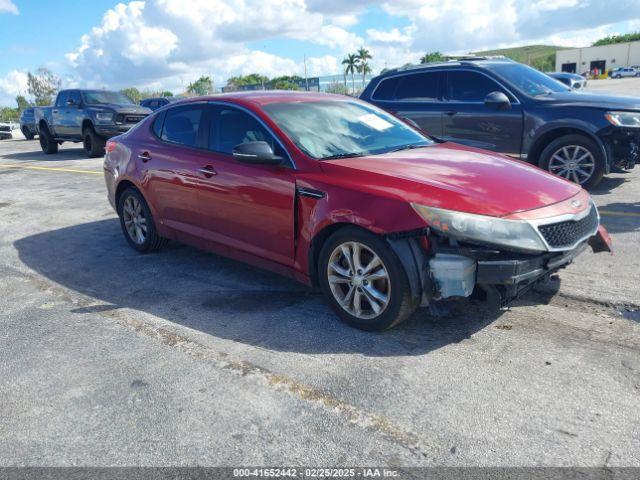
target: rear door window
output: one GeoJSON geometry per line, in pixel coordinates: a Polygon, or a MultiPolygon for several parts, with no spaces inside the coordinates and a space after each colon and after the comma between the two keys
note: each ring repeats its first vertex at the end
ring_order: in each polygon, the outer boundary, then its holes
{"type": "Polygon", "coordinates": [[[68,99],[73,100],[75,106],[76,106],[80,105],[81,101],[81,99],[80,92],[77,90],[72,90],[74,91],[70,91],[68,99]]]}
{"type": "Polygon", "coordinates": [[[195,147],[204,147],[204,132],[202,131],[204,116],[203,117],[204,107],[201,105],[177,107],[166,112],[162,130],[161,139],[165,141],[186,146],[195,147]]]}
{"type": "Polygon", "coordinates": [[[443,76],[442,72],[438,71],[428,72],[408,74],[401,76],[394,94],[395,100],[416,101],[438,101],[440,97],[440,89],[443,76]]]}
{"type": "Polygon", "coordinates": [[[58,96],[57,99],[55,107],[66,107],[68,98],[69,98],[69,91],[61,91],[58,96]]]}
{"type": "Polygon", "coordinates": [[[447,99],[451,101],[462,102],[483,103],[485,98],[489,93],[497,91],[510,95],[501,88],[496,82],[484,75],[476,72],[468,71],[455,71],[453,70],[448,72],[448,78],[446,94],[447,99]]]}

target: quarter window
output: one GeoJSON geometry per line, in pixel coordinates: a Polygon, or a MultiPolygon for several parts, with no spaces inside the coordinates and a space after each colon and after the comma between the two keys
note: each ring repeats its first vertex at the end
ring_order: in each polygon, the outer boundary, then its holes
{"type": "Polygon", "coordinates": [[[400,78],[401,77],[393,77],[380,81],[382,82],[378,85],[373,94],[373,100],[391,100],[395,99],[395,94],[400,78]]]}
{"type": "Polygon", "coordinates": [[[447,97],[450,101],[467,102],[484,102],[485,97],[492,92],[499,91],[506,94],[498,84],[484,75],[470,71],[448,71],[447,97]]]}
{"type": "Polygon", "coordinates": [[[199,105],[197,106],[187,106],[172,109],[166,112],[161,136],[162,140],[186,146],[197,147],[201,146],[201,127],[204,109],[199,105]]]}

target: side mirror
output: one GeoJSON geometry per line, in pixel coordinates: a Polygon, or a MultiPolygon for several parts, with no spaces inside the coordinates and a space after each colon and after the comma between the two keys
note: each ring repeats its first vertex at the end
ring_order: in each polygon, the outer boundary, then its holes
{"type": "Polygon", "coordinates": [[[506,110],[511,109],[511,103],[508,97],[504,93],[497,91],[489,93],[486,97],[484,101],[485,105],[493,107],[499,110],[506,110]]]}
{"type": "Polygon", "coordinates": [[[275,155],[271,147],[267,142],[261,141],[253,141],[251,142],[245,142],[234,147],[232,152],[235,159],[242,163],[253,164],[275,165],[279,165],[283,162],[283,158],[275,155]]]}

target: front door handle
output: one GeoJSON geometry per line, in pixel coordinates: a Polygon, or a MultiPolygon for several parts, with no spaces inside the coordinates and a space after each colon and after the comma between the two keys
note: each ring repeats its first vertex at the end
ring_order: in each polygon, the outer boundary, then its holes
{"type": "Polygon", "coordinates": [[[207,165],[207,166],[198,169],[197,171],[205,176],[205,177],[209,178],[212,176],[218,174],[215,170],[211,165],[207,165]]]}
{"type": "Polygon", "coordinates": [[[445,114],[445,115],[449,116],[453,116],[457,114],[459,112],[453,111],[448,111],[444,112],[445,114]]]}
{"type": "Polygon", "coordinates": [[[151,160],[151,156],[149,152],[142,152],[142,153],[138,155],[138,157],[141,161],[145,163],[151,160]]]}

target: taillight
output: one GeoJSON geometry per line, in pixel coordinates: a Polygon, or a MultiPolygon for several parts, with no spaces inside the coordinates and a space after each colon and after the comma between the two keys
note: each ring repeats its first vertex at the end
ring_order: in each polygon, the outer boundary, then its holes
{"type": "Polygon", "coordinates": [[[117,142],[109,140],[106,144],[105,147],[105,151],[106,153],[110,153],[114,150],[115,150],[118,144],[117,142]]]}

